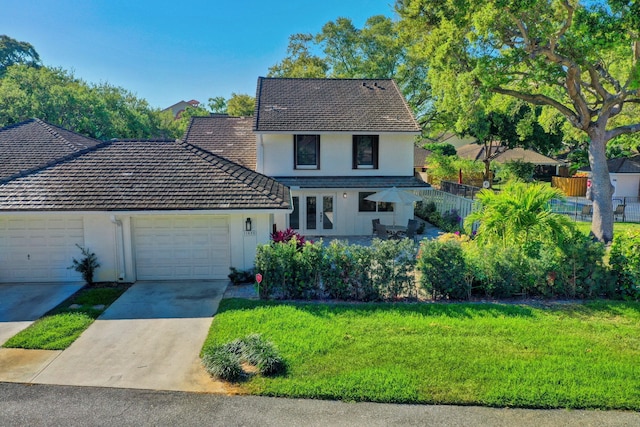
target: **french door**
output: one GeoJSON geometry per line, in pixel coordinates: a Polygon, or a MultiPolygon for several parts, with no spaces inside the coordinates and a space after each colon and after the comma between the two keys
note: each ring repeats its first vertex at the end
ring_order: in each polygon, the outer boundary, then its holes
{"type": "Polygon", "coordinates": [[[335,194],[326,194],[294,196],[294,211],[290,217],[290,226],[299,230],[302,234],[315,235],[320,235],[333,234],[336,228],[335,194]]]}

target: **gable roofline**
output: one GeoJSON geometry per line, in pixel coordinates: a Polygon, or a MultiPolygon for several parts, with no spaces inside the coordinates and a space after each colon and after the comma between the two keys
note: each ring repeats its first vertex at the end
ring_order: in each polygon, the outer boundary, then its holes
{"type": "Polygon", "coordinates": [[[313,78],[265,77],[259,76],[257,85],[253,129],[255,133],[302,131],[331,131],[358,132],[369,130],[373,133],[387,132],[391,133],[420,134],[421,128],[403,94],[394,80],[387,78],[374,79],[370,78],[313,78]],[[324,90],[316,92],[319,88],[324,90]],[[318,117],[323,117],[319,122],[318,117]]]}

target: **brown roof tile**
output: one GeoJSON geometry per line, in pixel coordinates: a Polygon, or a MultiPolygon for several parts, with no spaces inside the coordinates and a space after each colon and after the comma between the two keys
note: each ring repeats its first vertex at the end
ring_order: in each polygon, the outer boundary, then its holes
{"type": "Polygon", "coordinates": [[[87,152],[25,176],[13,179],[0,185],[0,211],[49,210],[177,210],[196,209],[200,210],[257,209],[288,209],[290,205],[288,188],[272,179],[184,142],[160,141],[113,141],[97,147],[87,152]]]}
{"type": "Polygon", "coordinates": [[[233,117],[225,115],[215,115],[208,117],[192,117],[183,141],[220,156],[251,169],[256,169],[256,135],[252,132],[253,118],[233,117]]]}
{"type": "Polygon", "coordinates": [[[258,81],[254,119],[254,130],[260,132],[419,132],[420,128],[400,91],[394,81],[389,79],[312,79],[268,78],[260,77],[258,81]]]}
{"type": "Polygon", "coordinates": [[[36,119],[26,121],[0,130],[0,182],[7,179],[36,170],[100,144],[100,141],[86,137],[36,119]]]}

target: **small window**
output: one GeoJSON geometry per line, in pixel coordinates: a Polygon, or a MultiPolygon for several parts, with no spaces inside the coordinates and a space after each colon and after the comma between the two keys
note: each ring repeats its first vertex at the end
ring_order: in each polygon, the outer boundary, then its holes
{"type": "Polygon", "coordinates": [[[378,169],[378,151],[379,139],[378,135],[353,135],[353,169],[378,169]]]}
{"type": "MultiPolygon", "coordinates": [[[[359,212],[376,212],[376,202],[371,201],[364,199],[375,192],[359,192],[359,212]]],[[[393,212],[393,203],[383,202],[377,202],[377,212],[393,212]]]]}
{"type": "Polygon", "coordinates": [[[320,135],[294,135],[294,163],[296,169],[320,169],[320,135]]]}

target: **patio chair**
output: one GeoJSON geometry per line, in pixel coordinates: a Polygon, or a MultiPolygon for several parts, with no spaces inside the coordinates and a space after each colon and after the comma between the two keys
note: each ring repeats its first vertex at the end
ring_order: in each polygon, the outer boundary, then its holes
{"type": "Polygon", "coordinates": [[[379,223],[378,222],[375,226],[376,234],[379,239],[384,240],[388,240],[389,237],[386,226],[379,223]]]}
{"type": "Polygon", "coordinates": [[[372,235],[375,235],[376,233],[376,225],[379,224],[380,224],[380,219],[372,219],[372,235]]]}
{"type": "Polygon", "coordinates": [[[580,215],[582,220],[584,220],[584,217],[591,217],[593,214],[593,206],[591,205],[584,205],[582,208],[580,215]]]}
{"type": "Polygon", "coordinates": [[[417,220],[410,219],[408,222],[407,231],[406,229],[405,237],[408,238],[413,239],[414,243],[416,242],[418,224],[417,220]]]}
{"type": "Polygon", "coordinates": [[[626,205],[624,204],[621,204],[617,205],[614,211],[614,222],[618,216],[621,216],[622,218],[622,222],[625,222],[626,219],[625,212],[626,205]]]}

